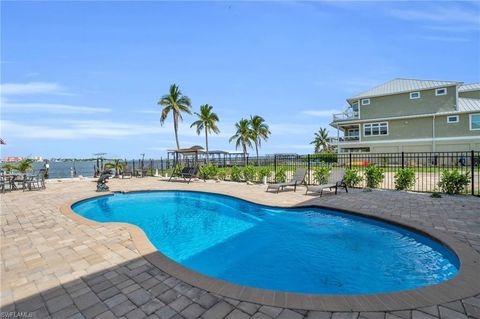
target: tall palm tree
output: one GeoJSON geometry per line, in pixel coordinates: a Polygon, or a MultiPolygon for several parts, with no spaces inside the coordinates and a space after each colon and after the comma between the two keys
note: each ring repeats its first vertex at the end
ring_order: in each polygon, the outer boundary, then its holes
{"type": "Polygon", "coordinates": [[[212,112],[212,106],[208,104],[200,105],[200,113],[195,112],[194,114],[198,117],[198,120],[192,123],[190,127],[196,126],[196,131],[199,136],[202,130],[206,131],[205,132],[205,139],[207,164],[209,161],[208,134],[208,133],[212,133],[218,134],[220,131],[216,124],[219,120],[219,119],[216,113],[212,112]]]}
{"type": "Polygon", "coordinates": [[[187,96],[183,95],[179,88],[175,83],[170,86],[169,94],[164,95],[157,104],[164,106],[161,115],[160,119],[160,123],[162,126],[171,111],[173,115],[173,120],[175,136],[177,148],[178,149],[180,148],[178,136],[178,130],[179,120],[182,121],[182,112],[189,114],[191,114],[191,101],[187,96]]]}
{"type": "Polygon", "coordinates": [[[255,145],[257,161],[257,165],[258,163],[259,147],[261,147],[261,143],[262,139],[266,141],[271,133],[268,126],[265,122],[265,120],[260,116],[256,115],[250,117],[250,125],[251,129],[252,139],[255,145]]]}
{"type": "Polygon", "coordinates": [[[315,137],[313,141],[309,144],[314,144],[315,146],[315,153],[320,153],[321,150],[328,150],[330,147],[329,142],[328,133],[326,128],[320,128],[318,132],[315,133],[315,137]]]}
{"type": "Polygon", "coordinates": [[[242,146],[243,155],[244,163],[246,159],[247,146],[248,147],[252,147],[252,134],[250,128],[250,121],[246,119],[242,118],[240,121],[235,124],[236,129],[236,133],[231,137],[230,136],[229,142],[236,140],[236,148],[237,150],[239,146],[242,146]]]}

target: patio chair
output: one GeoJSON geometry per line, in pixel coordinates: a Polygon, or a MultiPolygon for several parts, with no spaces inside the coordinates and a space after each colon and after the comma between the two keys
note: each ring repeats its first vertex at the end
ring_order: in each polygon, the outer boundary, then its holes
{"type": "Polygon", "coordinates": [[[336,169],[338,170],[332,169],[331,171],[326,184],[318,185],[307,185],[307,189],[305,194],[308,194],[308,192],[317,193],[319,193],[321,197],[323,193],[323,190],[328,188],[331,191],[334,187],[335,191],[335,194],[337,194],[338,188],[344,188],[346,192],[347,193],[348,193],[348,189],[346,184],[344,181],[345,170],[343,168],[341,169],[336,169]]]}
{"type": "Polygon", "coordinates": [[[129,177],[127,178],[131,178],[133,177],[133,173],[130,167],[127,166],[123,168],[122,173],[122,179],[129,177]]]}
{"type": "Polygon", "coordinates": [[[267,193],[270,189],[275,190],[277,194],[280,190],[284,190],[287,187],[291,187],[293,186],[294,191],[296,191],[296,187],[304,182],[305,177],[306,173],[306,169],[304,168],[297,168],[294,175],[290,181],[288,182],[283,183],[269,184],[267,187],[267,193]]]}
{"type": "Polygon", "coordinates": [[[35,190],[46,189],[45,185],[44,172],[40,171],[38,174],[34,175],[25,175],[24,178],[24,183],[23,190],[35,190]]]}
{"type": "Polygon", "coordinates": [[[184,181],[187,181],[187,183],[190,183],[191,179],[197,175],[198,171],[198,169],[194,167],[185,167],[179,172],[173,172],[171,176],[168,181],[171,181],[173,177],[180,177],[184,179],[184,181]]]}

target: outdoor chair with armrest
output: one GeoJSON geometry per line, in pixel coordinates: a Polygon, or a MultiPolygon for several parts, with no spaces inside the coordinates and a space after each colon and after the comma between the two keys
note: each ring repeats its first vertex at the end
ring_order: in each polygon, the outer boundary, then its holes
{"type": "Polygon", "coordinates": [[[307,185],[307,189],[305,194],[308,194],[308,192],[317,193],[319,193],[321,197],[323,193],[323,190],[328,188],[330,190],[335,189],[335,194],[337,194],[338,188],[344,188],[346,192],[347,193],[348,193],[348,189],[346,184],[344,180],[345,171],[342,167],[342,169],[337,169],[332,168],[329,175],[328,180],[326,184],[318,185],[307,185]]]}
{"type": "Polygon", "coordinates": [[[295,192],[297,186],[302,184],[304,181],[306,173],[306,169],[304,168],[297,168],[294,175],[290,181],[289,182],[281,183],[269,184],[267,187],[267,192],[271,189],[277,192],[277,193],[287,187],[293,187],[295,192]]]}
{"type": "Polygon", "coordinates": [[[168,181],[171,181],[173,177],[180,177],[184,179],[188,183],[190,182],[192,178],[196,176],[198,172],[198,169],[194,167],[185,167],[179,172],[173,172],[171,176],[168,181]]]}

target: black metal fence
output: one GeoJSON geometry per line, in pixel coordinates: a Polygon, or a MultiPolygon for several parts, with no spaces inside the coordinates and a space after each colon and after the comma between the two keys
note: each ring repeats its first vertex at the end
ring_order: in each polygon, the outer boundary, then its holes
{"type": "MultiPolygon", "coordinates": [[[[228,171],[234,166],[243,167],[249,165],[259,168],[264,167],[270,168],[271,173],[267,182],[275,182],[280,172],[286,175],[287,179],[293,175],[296,168],[307,168],[306,183],[312,184],[316,183],[313,173],[317,167],[329,166],[333,169],[337,168],[356,169],[362,178],[366,169],[369,164],[374,164],[384,170],[384,179],[378,188],[385,189],[395,189],[395,173],[404,168],[412,168],[415,172],[416,181],[412,190],[420,192],[432,192],[436,191],[444,170],[456,169],[463,174],[468,174],[471,184],[463,191],[467,194],[480,196],[480,152],[475,151],[467,152],[428,152],[374,153],[350,153],[328,154],[286,155],[276,155],[256,157],[248,156],[231,159],[226,157],[210,159],[210,163],[228,171]]],[[[171,174],[176,165],[185,166],[205,165],[206,159],[198,160],[187,158],[176,162],[172,159],[148,160],[131,160],[125,162],[137,175],[141,176],[158,174],[160,175],[171,174]]],[[[365,179],[357,185],[359,187],[365,187],[365,179]]]]}

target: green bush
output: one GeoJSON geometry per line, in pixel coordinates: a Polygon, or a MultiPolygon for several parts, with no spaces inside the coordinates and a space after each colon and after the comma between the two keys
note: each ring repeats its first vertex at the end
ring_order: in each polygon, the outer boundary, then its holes
{"type": "Polygon", "coordinates": [[[256,180],[257,172],[256,167],[252,165],[247,165],[247,166],[243,168],[243,175],[246,181],[252,182],[256,180]]]}
{"type": "Polygon", "coordinates": [[[404,168],[395,173],[394,177],[395,179],[395,188],[398,190],[407,190],[411,189],[414,185],[416,180],[415,171],[414,169],[410,168],[404,168]]]}
{"type": "Polygon", "coordinates": [[[359,171],[355,169],[348,169],[345,171],[344,180],[345,184],[349,187],[354,187],[360,183],[363,179],[363,177],[359,175],[359,171]]]}
{"type": "Polygon", "coordinates": [[[219,169],[217,174],[217,178],[222,181],[226,179],[227,174],[227,170],[225,169],[219,169]]]}
{"type": "Polygon", "coordinates": [[[315,167],[313,170],[313,176],[316,181],[321,185],[323,184],[327,184],[331,169],[331,167],[327,166],[318,166],[320,167],[315,167]]]}
{"type": "Polygon", "coordinates": [[[329,151],[324,151],[326,152],[318,153],[310,155],[310,159],[311,161],[329,163],[336,163],[338,159],[337,153],[329,151]]]}
{"type": "Polygon", "coordinates": [[[276,183],[282,183],[286,181],[286,169],[283,167],[278,167],[275,175],[275,179],[276,183]]]}
{"type": "Polygon", "coordinates": [[[373,164],[369,164],[365,170],[366,187],[371,188],[377,188],[382,182],[384,178],[384,170],[378,167],[373,164]]]}
{"type": "Polygon", "coordinates": [[[240,182],[242,179],[242,170],[236,165],[232,167],[230,177],[231,175],[231,180],[236,182],[240,182]]]}
{"type": "Polygon", "coordinates": [[[208,179],[212,179],[216,177],[218,173],[218,168],[217,166],[212,164],[201,166],[199,172],[200,178],[204,179],[204,180],[208,179]]]}
{"type": "Polygon", "coordinates": [[[438,183],[438,185],[442,190],[444,192],[451,195],[456,194],[460,194],[470,182],[469,173],[467,172],[464,174],[461,173],[456,169],[450,171],[446,170],[443,171],[441,179],[438,183]]]}
{"type": "Polygon", "coordinates": [[[272,172],[271,168],[267,166],[263,166],[258,168],[258,172],[257,174],[260,181],[262,182],[265,176],[267,179],[267,180],[269,179],[272,173],[272,172]]]}

